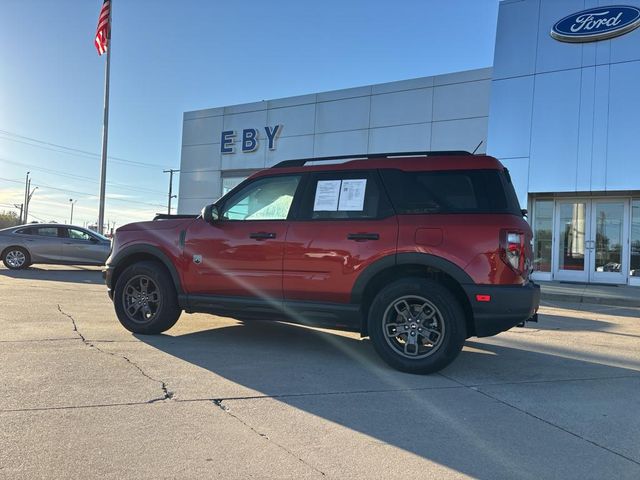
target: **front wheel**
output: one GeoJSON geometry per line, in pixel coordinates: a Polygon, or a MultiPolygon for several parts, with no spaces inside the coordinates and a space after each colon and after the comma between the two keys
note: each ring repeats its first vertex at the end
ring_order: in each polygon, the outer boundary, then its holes
{"type": "Polygon", "coordinates": [[[380,291],[375,298],[369,311],[368,330],[374,347],[383,360],[396,369],[410,373],[425,374],[439,371],[453,361],[462,349],[466,335],[464,313],[459,303],[449,290],[432,280],[416,278],[405,278],[392,283],[380,291]]]}
{"type": "Polygon", "coordinates": [[[113,300],[117,316],[121,324],[128,330],[134,333],[147,334],[155,334],[163,332],[171,328],[177,321],[181,313],[177,300],[176,290],[171,279],[164,266],[155,262],[143,261],[134,264],[126,268],[118,278],[115,287],[113,300]]]}

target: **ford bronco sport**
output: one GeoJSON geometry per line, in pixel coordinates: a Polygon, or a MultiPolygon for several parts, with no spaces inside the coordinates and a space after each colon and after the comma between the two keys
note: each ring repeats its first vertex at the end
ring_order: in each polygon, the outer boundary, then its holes
{"type": "Polygon", "coordinates": [[[272,319],[356,331],[370,338],[376,351],[391,366],[411,373],[430,373],[446,367],[459,354],[466,338],[492,336],[536,316],[539,300],[539,287],[529,280],[532,232],[521,211],[508,171],[496,158],[464,152],[419,152],[285,161],[255,174],[214,203],[205,207],[200,216],[174,217],[126,225],[118,229],[113,242],[113,250],[106,263],[105,278],[119,320],[126,329],[140,334],[157,334],[172,327],[182,312],[206,312],[242,319],[272,319]]]}

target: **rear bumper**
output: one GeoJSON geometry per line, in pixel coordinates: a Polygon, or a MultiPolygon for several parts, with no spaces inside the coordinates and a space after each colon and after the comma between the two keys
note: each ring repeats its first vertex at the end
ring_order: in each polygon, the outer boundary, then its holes
{"type": "Polygon", "coordinates": [[[540,286],[531,281],[524,285],[505,285],[501,286],[491,285],[462,285],[467,295],[473,312],[475,331],[475,335],[479,337],[491,336],[507,330],[518,324],[531,318],[538,310],[540,299],[540,286]],[[477,295],[490,296],[490,301],[478,301],[477,295]]]}

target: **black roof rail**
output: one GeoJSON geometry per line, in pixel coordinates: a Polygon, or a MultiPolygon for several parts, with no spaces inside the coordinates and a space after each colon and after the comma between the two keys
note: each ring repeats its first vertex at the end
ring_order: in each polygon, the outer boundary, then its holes
{"type": "Polygon", "coordinates": [[[296,159],[281,161],[270,168],[283,168],[304,166],[308,162],[343,160],[374,159],[380,158],[401,157],[424,156],[447,156],[472,155],[472,153],[464,150],[447,150],[443,151],[429,151],[407,152],[378,153],[358,154],[318,157],[314,157],[302,159],[296,159]]]}
{"type": "Polygon", "coordinates": [[[181,219],[192,218],[196,218],[200,215],[190,214],[168,214],[156,213],[155,217],[152,219],[155,221],[162,220],[181,219]]]}

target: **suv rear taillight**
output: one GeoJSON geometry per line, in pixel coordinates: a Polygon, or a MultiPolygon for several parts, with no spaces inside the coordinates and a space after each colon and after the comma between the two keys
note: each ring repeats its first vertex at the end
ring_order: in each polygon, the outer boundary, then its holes
{"type": "Polygon", "coordinates": [[[500,247],[501,245],[500,253],[501,259],[517,273],[521,275],[524,271],[525,259],[525,236],[524,232],[507,230],[501,230],[500,247]]]}

